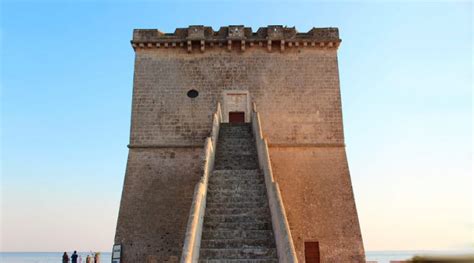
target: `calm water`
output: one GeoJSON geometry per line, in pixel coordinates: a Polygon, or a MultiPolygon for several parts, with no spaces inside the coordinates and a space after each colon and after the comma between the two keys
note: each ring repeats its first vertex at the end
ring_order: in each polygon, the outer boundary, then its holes
{"type": "MultiPolygon", "coordinates": [[[[3,263],[60,263],[62,258],[62,252],[30,252],[26,253],[8,252],[0,252],[0,262],[3,263]]],[[[367,260],[377,261],[380,263],[389,263],[390,260],[403,260],[411,258],[415,255],[430,254],[464,254],[467,252],[446,252],[414,251],[368,251],[366,256],[367,260]]],[[[111,253],[105,252],[101,254],[101,263],[111,263],[111,253]]],[[[82,258],[82,263],[85,263],[85,259],[88,254],[87,252],[80,252],[79,254],[82,258]]],[[[67,253],[70,255],[72,253],[67,253]]]]}
{"type": "MultiPolygon", "coordinates": [[[[3,263],[62,263],[62,258],[63,252],[0,252],[0,262],[3,263]]],[[[111,252],[102,252],[100,258],[102,263],[111,263],[111,252]]],[[[78,254],[82,259],[82,263],[85,263],[85,258],[86,260],[87,255],[92,255],[92,253],[82,252],[78,252],[78,254]]],[[[68,253],[69,257],[72,255],[72,252],[68,253]]]]}

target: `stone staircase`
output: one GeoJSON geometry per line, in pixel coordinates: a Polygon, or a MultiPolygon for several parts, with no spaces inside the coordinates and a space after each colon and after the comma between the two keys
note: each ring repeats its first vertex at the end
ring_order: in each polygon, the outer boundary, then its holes
{"type": "Polygon", "coordinates": [[[214,170],[209,179],[206,207],[200,252],[200,262],[244,262],[251,263],[278,262],[269,209],[263,175],[258,167],[258,160],[255,143],[250,124],[234,124],[222,123],[218,140],[214,170]]]}

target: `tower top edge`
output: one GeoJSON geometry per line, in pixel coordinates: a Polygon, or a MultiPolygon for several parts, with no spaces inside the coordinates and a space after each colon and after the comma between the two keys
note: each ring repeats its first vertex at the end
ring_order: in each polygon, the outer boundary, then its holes
{"type": "Polygon", "coordinates": [[[265,27],[260,27],[257,31],[253,31],[251,27],[247,27],[243,25],[236,25],[222,26],[216,32],[211,26],[197,25],[191,25],[186,28],[176,28],[173,33],[166,33],[156,29],[134,29],[133,34],[132,43],[166,42],[189,41],[195,41],[199,40],[208,41],[226,41],[230,40],[253,41],[273,40],[276,41],[301,41],[324,42],[341,42],[338,28],[332,27],[318,28],[314,27],[307,32],[298,32],[295,27],[289,27],[281,25],[269,25],[265,27]]]}

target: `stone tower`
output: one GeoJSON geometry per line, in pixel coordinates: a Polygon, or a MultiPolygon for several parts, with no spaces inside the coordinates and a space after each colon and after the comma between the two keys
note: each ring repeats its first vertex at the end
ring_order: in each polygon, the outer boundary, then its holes
{"type": "MultiPolygon", "coordinates": [[[[191,26],[176,29],[174,33],[163,33],[158,30],[140,29],[134,30],[132,44],[135,54],[135,65],[130,142],[127,166],[116,232],[115,243],[122,246],[121,262],[177,262],[182,256],[196,186],[202,178],[205,141],[212,133],[214,113],[219,104],[222,127],[217,146],[215,169],[259,169],[245,148],[242,153],[249,155],[244,161],[231,147],[239,147],[240,143],[219,147],[232,140],[221,136],[242,136],[253,142],[244,124],[252,121],[252,105],[256,105],[259,115],[262,135],[266,138],[269,158],[274,181],[278,184],[283,207],[284,220],[289,227],[290,237],[297,260],[305,262],[364,262],[364,251],[345,150],[338,69],[337,50],[341,41],[337,28],[314,28],[303,34],[293,28],[278,26],[261,27],[254,33],[250,27],[238,26],[222,27],[217,31],[205,26],[191,26]],[[234,167],[227,161],[250,167],[234,167]],[[232,123],[240,123],[243,128],[233,128],[232,123]]],[[[260,172],[243,171],[233,177],[236,172],[218,171],[210,175],[209,184],[220,176],[231,176],[225,187],[232,187],[232,177],[237,185],[241,177],[254,176],[257,184],[260,172]]],[[[211,221],[211,198],[219,198],[220,193],[212,193],[209,186],[208,205],[204,221],[204,232],[211,221]]],[[[263,183],[260,188],[250,185],[246,193],[265,188],[263,183]]],[[[201,249],[210,244],[203,233],[201,249]]],[[[269,215],[265,207],[259,215],[269,215]]],[[[277,248],[281,237],[276,234],[277,248]]],[[[275,246],[272,240],[268,246],[275,246]]]]}

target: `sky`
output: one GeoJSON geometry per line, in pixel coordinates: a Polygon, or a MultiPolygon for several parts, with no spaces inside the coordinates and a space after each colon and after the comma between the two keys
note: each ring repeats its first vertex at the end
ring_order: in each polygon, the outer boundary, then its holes
{"type": "Polygon", "coordinates": [[[128,150],[134,53],[129,43],[134,28],[157,28],[165,32],[173,32],[175,28],[198,24],[211,26],[216,30],[221,26],[241,24],[254,28],[274,24],[294,26],[302,33],[314,27],[339,27],[342,42],[338,52],[347,154],[364,243],[365,250],[452,250],[474,246],[472,137],[473,133],[472,89],[473,59],[473,5],[469,2],[425,1],[421,2],[397,1],[383,3],[370,1],[321,2],[249,1],[194,2],[122,1],[19,1],[3,0],[0,5],[1,137],[1,168],[0,251],[110,251],[113,243],[128,150]]]}

